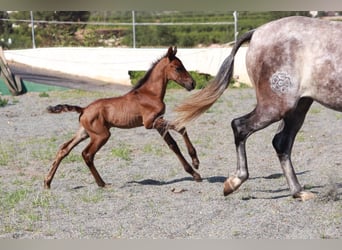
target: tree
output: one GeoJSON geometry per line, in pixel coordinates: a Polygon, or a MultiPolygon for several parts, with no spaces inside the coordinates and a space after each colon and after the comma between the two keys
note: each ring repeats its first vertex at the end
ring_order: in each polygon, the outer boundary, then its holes
{"type": "MultiPolygon", "coordinates": [[[[8,34],[12,32],[12,23],[9,21],[4,20],[0,20],[0,33],[1,35],[6,34],[8,34]]],[[[8,11],[0,11],[0,19],[8,19],[9,17],[8,13],[6,12],[8,11]]]]}
{"type": "MultiPolygon", "coordinates": [[[[77,44],[77,41],[75,37],[75,34],[78,29],[82,29],[87,25],[83,23],[78,24],[77,22],[84,22],[88,21],[90,16],[90,12],[86,11],[34,11],[33,14],[34,19],[35,35],[35,40],[38,47],[57,46],[67,46],[77,44]],[[75,22],[73,23],[57,23],[59,22],[75,22]],[[37,22],[42,21],[44,22],[37,22]]],[[[16,29],[16,33],[18,34],[19,40],[26,40],[31,37],[31,31],[30,22],[15,22],[19,26],[16,29]]],[[[18,20],[30,20],[30,12],[26,11],[19,11],[11,14],[12,18],[18,20]]]]}
{"type": "MultiPolygon", "coordinates": [[[[88,21],[90,16],[90,12],[88,11],[55,11],[53,16],[54,20],[58,21],[77,22],[84,22],[88,21]]],[[[74,35],[74,34],[79,28],[83,28],[87,25],[83,24],[65,24],[61,26],[69,35],[74,35]]]]}
{"type": "Polygon", "coordinates": [[[64,46],[73,45],[77,43],[75,36],[76,31],[85,27],[85,24],[77,24],[77,22],[84,22],[88,21],[90,16],[90,12],[86,11],[39,11],[34,13],[35,19],[39,20],[52,21],[56,21],[56,23],[42,23],[37,26],[37,35],[36,39],[39,46],[64,46]],[[73,23],[62,23],[64,22],[75,22],[73,23]]]}
{"type": "Polygon", "coordinates": [[[7,48],[8,46],[7,42],[10,34],[12,33],[12,24],[11,22],[6,20],[1,20],[4,19],[8,19],[9,17],[7,11],[0,11],[0,47],[7,48]]]}

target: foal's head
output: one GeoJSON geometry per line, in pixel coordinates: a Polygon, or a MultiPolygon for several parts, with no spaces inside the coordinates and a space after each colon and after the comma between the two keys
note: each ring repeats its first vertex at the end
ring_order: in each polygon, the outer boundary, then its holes
{"type": "Polygon", "coordinates": [[[194,89],[196,85],[196,83],[189,73],[187,71],[181,61],[175,56],[177,52],[177,47],[174,48],[170,47],[165,57],[169,60],[169,62],[165,70],[166,76],[168,80],[172,80],[176,82],[180,85],[187,89],[189,91],[194,89]]]}

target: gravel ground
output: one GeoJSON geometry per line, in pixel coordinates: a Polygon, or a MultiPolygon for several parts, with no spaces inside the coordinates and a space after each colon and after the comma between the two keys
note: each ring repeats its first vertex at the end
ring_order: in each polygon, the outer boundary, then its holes
{"type": "MultiPolygon", "coordinates": [[[[194,182],[184,170],[175,156],[167,147],[156,131],[150,131],[140,128],[127,130],[112,129],[112,137],[96,156],[95,163],[104,180],[113,185],[104,189],[98,188],[80,155],[86,144],[82,143],[62,162],[52,183],[51,190],[43,190],[43,180],[48,171],[59,146],[71,137],[78,127],[78,115],[74,113],[48,114],[45,110],[47,106],[62,103],[85,105],[100,97],[121,95],[123,91],[113,87],[113,91],[88,91],[72,90],[48,93],[45,97],[37,93],[28,93],[22,96],[8,97],[10,104],[0,109],[0,131],[1,135],[0,158],[0,238],[28,238],[32,239],[61,238],[93,239],[132,238],[179,238],[194,239],[201,238],[226,239],[340,239],[342,235],[342,186],[341,157],[342,135],[340,129],[342,125],[342,115],[316,104],[312,106],[305,123],[297,138],[293,151],[293,159],[300,183],[318,195],[314,200],[299,202],[291,197],[271,142],[277,128],[275,124],[251,136],[247,144],[247,153],[249,158],[250,179],[235,193],[227,197],[223,197],[223,183],[228,174],[234,171],[236,163],[235,148],[230,124],[230,120],[251,111],[255,103],[254,91],[250,89],[229,89],[209,111],[188,127],[189,134],[198,152],[201,163],[199,171],[204,180],[200,183],[194,182]]],[[[190,94],[182,90],[169,90],[165,100],[168,106],[166,118],[173,119],[172,108],[190,94]]],[[[185,153],[184,143],[177,134],[172,133],[185,153]]]]}

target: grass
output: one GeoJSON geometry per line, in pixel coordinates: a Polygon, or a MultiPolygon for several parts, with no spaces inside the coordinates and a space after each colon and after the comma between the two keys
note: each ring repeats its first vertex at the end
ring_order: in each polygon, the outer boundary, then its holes
{"type": "Polygon", "coordinates": [[[37,195],[33,198],[32,202],[32,206],[35,208],[49,208],[51,204],[51,201],[56,198],[52,195],[52,193],[48,191],[45,191],[43,192],[35,194],[37,195]]]}
{"type": "MultiPolygon", "coordinates": [[[[51,161],[55,156],[58,148],[58,144],[56,142],[57,139],[54,137],[49,138],[29,138],[23,141],[13,141],[7,140],[2,142],[0,146],[0,166],[10,166],[18,168],[26,167],[28,163],[33,161],[38,162],[46,163],[51,161]]],[[[76,162],[81,161],[80,156],[70,155],[66,162],[76,162]]]]}
{"type": "Polygon", "coordinates": [[[8,164],[10,160],[10,155],[7,148],[3,147],[3,145],[1,145],[0,150],[0,166],[4,166],[8,165],[8,164]]]}
{"type": "Polygon", "coordinates": [[[31,145],[32,151],[31,149],[31,154],[33,158],[33,159],[46,161],[50,161],[54,158],[56,153],[58,149],[58,146],[56,142],[57,138],[56,137],[53,137],[49,138],[33,138],[27,141],[26,143],[27,145],[31,145]]]}
{"type": "Polygon", "coordinates": [[[309,112],[311,114],[318,114],[323,110],[319,107],[314,107],[310,109],[309,112]]]}
{"type": "Polygon", "coordinates": [[[20,231],[35,232],[40,230],[40,222],[47,219],[52,201],[56,198],[49,192],[34,192],[27,188],[22,188],[12,191],[8,191],[0,190],[0,207],[2,216],[1,219],[2,223],[0,229],[0,233],[14,233],[20,231]]]}
{"type": "Polygon", "coordinates": [[[85,193],[82,195],[81,196],[81,200],[86,203],[98,203],[102,201],[103,199],[103,194],[102,190],[98,190],[95,192],[89,192],[85,193]]]}
{"type": "Polygon", "coordinates": [[[304,142],[306,137],[305,133],[303,131],[299,131],[297,134],[296,139],[297,142],[304,142]]]}
{"type": "MultiPolygon", "coordinates": [[[[33,138],[29,140],[28,140],[24,143],[27,147],[27,145],[31,145],[32,147],[31,154],[33,158],[33,159],[37,160],[50,161],[54,158],[58,150],[59,146],[57,142],[57,138],[55,137],[52,137],[48,138],[33,138]]],[[[83,158],[82,158],[81,154],[72,152],[62,161],[66,163],[83,162],[83,158]]],[[[69,135],[65,137],[71,137],[69,135]]]]}
{"type": "Polygon", "coordinates": [[[83,158],[81,154],[79,152],[78,154],[74,153],[71,152],[65,159],[63,159],[64,164],[65,163],[79,163],[83,162],[83,158]]]}
{"type": "Polygon", "coordinates": [[[0,192],[2,193],[1,198],[1,207],[5,210],[9,210],[15,208],[19,202],[23,200],[27,197],[28,191],[25,189],[20,189],[10,192],[0,192]]]}
{"type": "MultiPolygon", "coordinates": [[[[159,143],[158,145],[150,144],[145,144],[143,147],[143,153],[150,154],[152,154],[160,157],[161,156],[165,155],[165,152],[164,147],[160,147],[159,143]]],[[[165,147],[167,147],[166,144],[165,147]]]]}
{"type": "Polygon", "coordinates": [[[111,150],[111,154],[116,157],[117,157],[126,161],[131,161],[131,150],[127,144],[120,143],[119,147],[114,148],[111,150]]]}
{"type": "Polygon", "coordinates": [[[39,95],[39,97],[49,97],[49,94],[45,92],[41,92],[39,95]]]}
{"type": "Polygon", "coordinates": [[[336,113],[336,115],[335,115],[337,120],[341,120],[342,118],[342,114],[340,113],[336,113]]]}
{"type": "Polygon", "coordinates": [[[50,96],[52,97],[59,96],[57,97],[63,100],[66,99],[75,99],[90,98],[95,100],[96,99],[112,96],[118,96],[121,94],[118,94],[111,92],[93,91],[89,91],[78,89],[71,89],[73,90],[69,90],[60,92],[50,92],[50,96]]]}
{"type": "Polygon", "coordinates": [[[8,103],[8,99],[4,98],[3,99],[0,95],[0,107],[3,107],[7,105],[8,103]]]}

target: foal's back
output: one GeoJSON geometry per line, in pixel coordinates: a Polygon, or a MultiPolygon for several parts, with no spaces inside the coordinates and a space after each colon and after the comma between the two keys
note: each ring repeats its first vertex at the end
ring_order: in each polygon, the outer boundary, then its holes
{"type": "Polygon", "coordinates": [[[109,98],[105,98],[97,100],[88,105],[83,113],[80,117],[80,123],[84,126],[88,127],[92,127],[97,124],[97,121],[107,127],[130,128],[138,127],[143,125],[142,120],[142,116],[139,108],[137,96],[130,92],[122,96],[109,98]]]}
{"type": "Polygon", "coordinates": [[[142,115],[139,108],[139,103],[138,96],[130,92],[122,96],[100,99],[95,101],[87,106],[85,112],[81,116],[80,122],[83,124],[85,122],[90,125],[94,123],[97,120],[101,120],[106,127],[128,128],[132,128],[139,127],[143,125],[142,119],[142,115]]]}

